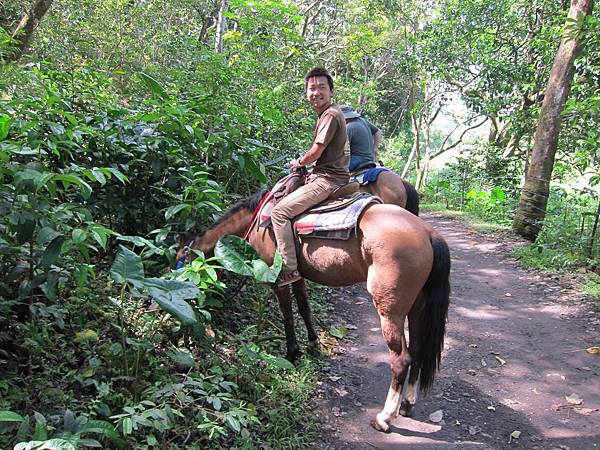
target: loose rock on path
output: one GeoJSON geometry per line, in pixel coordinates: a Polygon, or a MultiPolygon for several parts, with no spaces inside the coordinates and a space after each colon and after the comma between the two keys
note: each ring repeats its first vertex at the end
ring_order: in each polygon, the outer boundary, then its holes
{"type": "Polygon", "coordinates": [[[440,371],[428,396],[419,399],[412,418],[398,417],[392,424],[390,433],[376,432],[368,423],[382,407],[388,390],[390,374],[387,349],[382,338],[376,311],[364,286],[328,290],[332,299],[328,319],[334,325],[344,325],[349,329],[332,356],[326,358],[320,379],[319,413],[324,421],[322,440],[312,446],[321,449],[389,449],[408,448],[431,449],[453,448],[468,449],[600,449],[600,356],[588,353],[587,348],[600,345],[600,315],[574,290],[570,279],[549,276],[522,269],[510,254],[510,249],[519,242],[507,238],[476,233],[457,222],[437,214],[425,214],[424,218],[440,231],[449,244],[452,257],[451,285],[452,289],[445,348],[440,371]]]}

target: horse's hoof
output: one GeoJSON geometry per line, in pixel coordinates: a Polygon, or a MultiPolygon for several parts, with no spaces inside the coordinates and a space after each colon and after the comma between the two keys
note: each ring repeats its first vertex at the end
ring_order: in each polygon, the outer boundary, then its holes
{"type": "Polygon", "coordinates": [[[404,417],[412,417],[414,405],[406,401],[404,401],[401,405],[399,409],[398,414],[404,417]]]}
{"type": "Polygon", "coordinates": [[[388,432],[389,430],[389,423],[390,419],[389,416],[388,416],[384,414],[381,413],[377,414],[376,418],[371,421],[371,425],[375,430],[383,432],[388,432]]]}

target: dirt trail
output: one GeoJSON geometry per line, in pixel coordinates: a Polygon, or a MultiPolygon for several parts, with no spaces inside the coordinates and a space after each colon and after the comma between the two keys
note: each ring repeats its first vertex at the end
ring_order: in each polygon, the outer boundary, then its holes
{"type": "Polygon", "coordinates": [[[346,325],[349,330],[335,354],[327,359],[321,376],[319,413],[326,423],[322,442],[314,443],[314,448],[341,449],[451,448],[470,449],[524,448],[529,449],[600,449],[600,356],[587,353],[586,348],[600,345],[600,316],[575,293],[570,279],[551,278],[520,268],[508,251],[517,243],[496,236],[477,234],[459,223],[436,214],[427,214],[423,217],[440,230],[448,242],[452,253],[452,291],[446,343],[441,370],[429,395],[418,402],[412,419],[398,417],[388,434],[373,431],[368,422],[382,407],[389,384],[387,349],[381,337],[377,315],[363,286],[356,286],[343,290],[331,290],[331,310],[328,315],[333,325],[346,325]],[[441,421],[433,422],[429,416],[440,409],[444,415],[441,421]],[[572,394],[584,402],[575,406],[572,394]]]}

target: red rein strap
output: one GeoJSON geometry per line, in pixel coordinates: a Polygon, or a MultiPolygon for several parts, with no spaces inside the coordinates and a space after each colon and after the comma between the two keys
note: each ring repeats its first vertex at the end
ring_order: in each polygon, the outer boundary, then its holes
{"type": "Polygon", "coordinates": [[[263,197],[254,211],[251,220],[247,226],[243,234],[243,240],[247,240],[250,230],[265,201],[270,197],[271,192],[267,191],[263,197]]]}

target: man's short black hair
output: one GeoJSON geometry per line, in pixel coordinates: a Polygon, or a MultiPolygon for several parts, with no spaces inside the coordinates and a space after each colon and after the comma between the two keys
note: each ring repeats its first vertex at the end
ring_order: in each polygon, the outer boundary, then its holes
{"type": "Polygon", "coordinates": [[[334,90],[334,86],[333,79],[329,73],[325,68],[319,67],[315,67],[306,73],[304,78],[305,82],[305,90],[309,79],[315,77],[326,77],[328,81],[329,86],[332,91],[334,90]]]}

